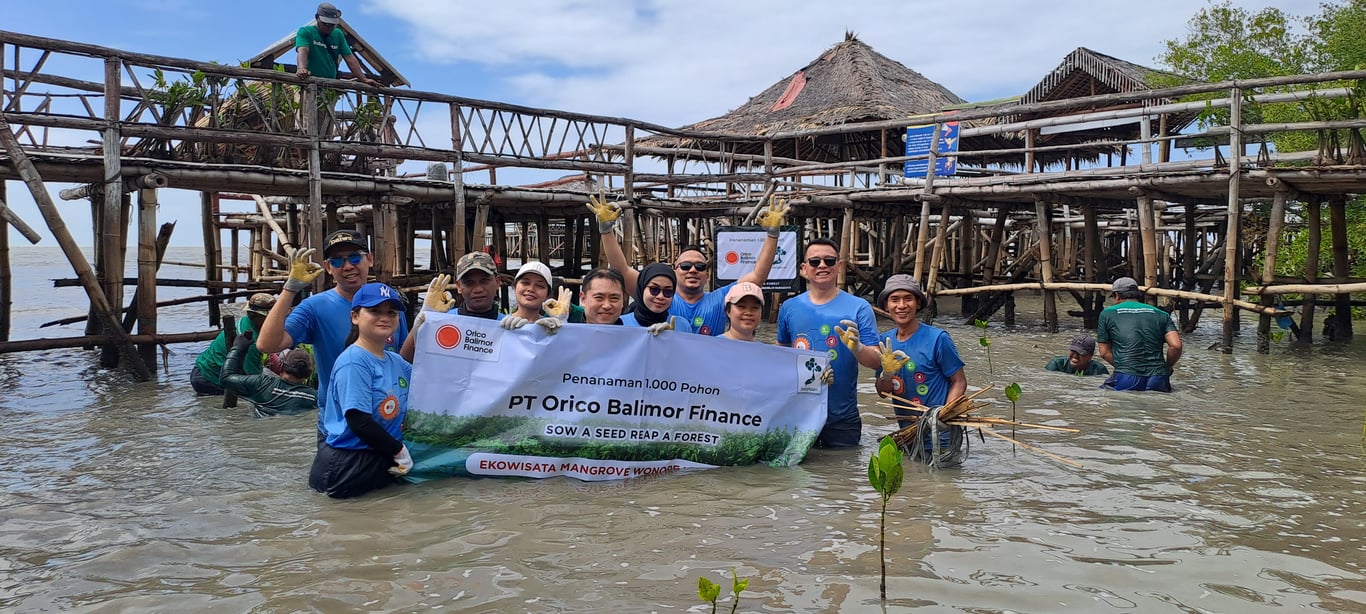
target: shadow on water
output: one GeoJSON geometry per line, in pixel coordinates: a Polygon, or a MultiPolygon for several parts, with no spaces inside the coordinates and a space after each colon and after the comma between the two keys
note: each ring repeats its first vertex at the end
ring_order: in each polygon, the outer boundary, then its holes
{"type": "MultiPolygon", "coordinates": [[[[312,457],[315,416],[257,419],[192,396],[185,377],[199,347],[176,347],[169,373],[153,384],[131,385],[122,374],[95,369],[93,354],[77,350],[0,357],[0,609],[18,611],[478,611],[707,611],[696,598],[697,577],[706,576],[728,588],[731,569],[752,581],[740,611],[793,612],[875,611],[878,607],[878,496],[866,483],[866,463],[877,437],[893,430],[874,403],[869,372],[862,373],[865,439],[857,451],[815,450],[795,468],[738,467],[621,482],[587,483],[570,480],[447,480],[391,489],[354,501],[331,501],[306,489],[306,472],[312,457]]],[[[1256,355],[1247,331],[1231,356],[1203,349],[1219,337],[1213,328],[1190,334],[1173,395],[1105,393],[1096,379],[1040,371],[1076,331],[1047,334],[1026,318],[1014,330],[991,325],[994,374],[989,374],[976,329],[941,318],[965,358],[971,389],[994,383],[988,415],[1009,416],[1003,386],[1021,383],[1020,419],[1080,429],[1080,434],[1020,430],[1018,439],[1083,463],[1079,470],[994,440],[976,441],[963,468],[936,472],[908,464],[903,490],[890,503],[887,532],[889,611],[1257,611],[1275,609],[1360,612],[1366,605],[1361,512],[1366,496],[1360,438],[1366,389],[1363,343],[1294,348],[1279,344],[1269,356],[1256,355]]],[[[175,330],[201,327],[203,314],[190,312],[175,330]]]]}

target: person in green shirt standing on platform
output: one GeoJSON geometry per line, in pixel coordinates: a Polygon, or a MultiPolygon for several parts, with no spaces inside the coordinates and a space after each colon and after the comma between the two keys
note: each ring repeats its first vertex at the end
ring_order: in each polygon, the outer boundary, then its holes
{"type": "Polygon", "coordinates": [[[1101,387],[1119,390],[1171,392],[1170,375],[1182,352],[1182,341],[1169,313],[1140,301],[1145,295],[1133,278],[1121,277],[1112,284],[1112,291],[1117,303],[1103,310],[1099,316],[1097,335],[1099,356],[1114,366],[1115,373],[1101,387]]]}
{"type": "Polygon", "coordinates": [[[1105,376],[1109,375],[1109,370],[1103,365],[1093,359],[1096,347],[1095,340],[1085,334],[1073,338],[1069,346],[1068,355],[1055,357],[1046,365],[1045,370],[1087,376],[1096,375],[1105,376]]]}
{"type": "Polygon", "coordinates": [[[341,11],[330,3],[325,2],[318,5],[314,23],[299,28],[296,34],[295,47],[297,54],[297,75],[306,78],[311,75],[323,78],[338,79],[339,60],[344,58],[354,77],[360,82],[379,87],[380,83],[366,76],[360,63],[350,48],[345,35],[337,26],[341,21],[341,11]]]}

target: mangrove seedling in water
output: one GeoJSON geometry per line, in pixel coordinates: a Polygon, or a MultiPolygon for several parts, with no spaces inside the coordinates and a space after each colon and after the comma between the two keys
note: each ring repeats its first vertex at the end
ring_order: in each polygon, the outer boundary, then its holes
{"type": "Polygon", "coordinates": [[[902,459],[904,455],[891,436],[882,439],[877,450],[870,459],[868,470],[869,482],[881,497],[880,534],[880,555],[881,571],[880,592],[882,601],[886,602],[885,526],[887,502],[900,488],[903,476],[902,459]]]}
{"type": "MultiPolygon", "coordinates": [[[[1022,391],[1018,383],[1013,382],[1006,387],[1004,391],[1008,399],[1012,405],[1012,414],[1011,419],[1012,423],[1016,422],[1016,407],[1022,391]]],[[[1011,431],[1012,440],[1015,436],[1015,425],[1012,424],[1011,431]]],[[[1014,445],[1012,442],[1012,451],[1014,451],[1014,445]]]]}
{"type": "MultiPolygon", "coordinates": [[[[720,594],[720,586],[704,576],[699,578],[698,594],[702,601],[712,604],[712,614],[716,613],[717,600],[720,594]]],[[[732,588],[734,596],[731,612],[733,614],[737,611],[740,594],[748,587],[749,579],[740,579],[737,572],[732,568],[733,579],[732,588]]]]}
{"type": "Polygon", "coordinates": [[[991,339],[986,335],[987,324],[987,320],[974,320],[974,325],[980,329],[982,334],[979,338],[979,343],[982,347],[986,348],[989,374],[994,375],[994,370],[992,366],[991,353],[991,339]]]}

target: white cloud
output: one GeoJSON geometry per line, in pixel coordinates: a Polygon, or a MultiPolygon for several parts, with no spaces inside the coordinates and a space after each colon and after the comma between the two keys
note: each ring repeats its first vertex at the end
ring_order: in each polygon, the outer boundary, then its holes
{"type": "MultiPolygon", "coordinates": [[[[501,76],[497,89],[520,98],[508,102],[681,125],[722,114],[810,62],[852,30],[876,50],[941,83],[969,101],[1024,93],[1075,47],[1084,46],[1140,64],[1153,65],[1162,40],[1183,36],[1188,18],[1205,5],[1188,0],[1007,2],[998,0],[965,0],[955,3],[899,0],[844,0],[836,2],[780,2],[776,0],[652,0],[461,2],[434,0],[372,0],[365,12],[389,16],[409,25],[416,56],[434,64],[470,63],[501,76]]],[[[1299,0],[1246,0],[1238,4],[1253,10],[1275,4],[1293,13],[1312,10],[1299,0]]],[[[419,83],[419,89],[439,89],[419,83]]]]}
{"type": "MultiPolygon", "coordinates": [[[[516,103],[603,115],[617,115],[675,126],[721,115],[810,62],[851,30],[879,52],[918,71],[971,101],[1023,93],[1079,45],[1151,67],[1164,39],[1183,36],[1187,19],[1204,5],[1188,0],[1113,1],[1109,0],[1057,0],[1042,4],[1024,1],[966,0],[955,3],[897,0],[853,0],[794,3],[774,0],[508,1],[501,3],[451,3],[439,0],[374,0],[366,10],[408,22],[418,58],[437,64],[473,63],[502,76],[499,89],[521,98],[516,103]]],[[[1306,11],[1297,0],[1249,0],[1239,3],[1252,10],[1274,3],[1290,11],[1306,11]]],[[[417,84],[420,89],[441,89],[441,83],[417,84]]]]}

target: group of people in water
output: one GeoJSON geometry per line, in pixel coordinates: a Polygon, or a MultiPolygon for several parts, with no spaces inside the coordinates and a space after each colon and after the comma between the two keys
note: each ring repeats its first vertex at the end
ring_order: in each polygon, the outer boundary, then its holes
{"type": "MultiPolygon", "coordinates": [[[[761,288],[773,265],[786,208],[780,199],[759,211],[757,221],[766,234],[755,268],[733,283],[707,291],[709,261],[701,247],[685,247],[672,263],[652,263],[637,271],[629,266],[616,237],[620,206],[595,197],[588,205],[596,216],[608,267],[594,269],[582,277],[577,305],[544,262],[526,261],[512,277],[515,310],[502,314],[496,304],[501,282],[496,261],[481,250],[461,256],[451,275],[434,277],[410,332],[400,291],[368,279],[373,259],[363,235],[351,230],[334,231],[324,242],[322,264],[313,261],[311,247],[293,252],[290,273],[278,298],[262,295],[249,300],[244,330],[219,378],[220,385],[247,365],[261,365],[260,356],[284,351],[285,377],[279,387],[255,380],[249,399],[276,399],[267,412],[300,410],[302,364],[317,366],[318,450],[309,476],[310,487],[336,498],[354,497],[393,483],[413,466],[402,436],[417,332],[431,310],[495,320],[507,331],[538,325],[551,335],[567,324],[617,325],[644,328],[651,334],[699,334],[752,343],[763,316],[765,297],[761,288]],[[336,281],[333,288],[298,301],[297,296],[325,271],[336,281]],[[302,344],[311,344],[312,354],[296,348],[302,344]]],[[[963,362],[949,334],[917,318],[930,299],[911,275],[891,275],[875,300],[895,326],[879,333],[872,304],[837,287],[843,262],[836,242],[819,237],[805,245],[799,268],[808,290],[783,302],[778,312],[776,338],[778,345],[825,352],[831,357],[824,376],[828,397],[826,424],[815,441],[818,447],[847,448],[859,445],[862,429],[856,390],[859,366],[875,370],[877,393],[892,399],[897,414],[915,421],[925,407],[939,407],[964,395],[968,385],[963,362]]],[[[1140,301],[1142,292],[1131,278],[1121,278],[1112,286],[1118,303],[1101,313],[1097,342],[1083,336],[1070,343],[1068,356],[1052,360],[1047,369],[1084,374],[1109,374],[1093,357],[1097,352],[1117,369],[1104,386],[1119,390],[1170,390],[1169,377],[1182,349],[1169,315],[1140,301]]],[[[190,378],[198,392],[213,368],[197,365],[190,378]]],[[[952,430],[940,432],[944,442],[952,441],[952,430]]]]}

